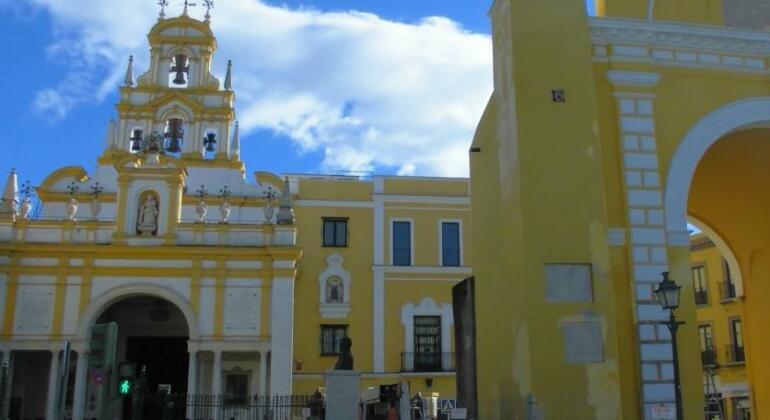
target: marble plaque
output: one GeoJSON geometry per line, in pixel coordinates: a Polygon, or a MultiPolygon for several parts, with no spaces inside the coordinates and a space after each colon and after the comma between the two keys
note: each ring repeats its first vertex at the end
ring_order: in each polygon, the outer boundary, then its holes
{"type": "Polygon", "coordinates": [[[234,288],[232,287],[227,289],[225,299],[224,318],[226,334],[244,334],[253,335],[258,334],[259,330],[260,314],[260,299],[261,293],[259,288],[249,287],[240,287],[234,288]]]}
{"type": "Polygon", "coordinates": [[[603,341],[600,321],[570,321],[564,323],[562,327],[564,336],[565,352],[565,361],[572,364],[595,363],[600,363],[604,361],[603,348],[603,341]]]}
{"type": "Polygon", "coordinates": [[[546,264],[545,268],[546,280],[546,301],[554,303],[566,302],[583,303],[589,303],[593,301],[591,264],[546,264]]]}
{"type": "Polygon", "coordinates": [[[15,320],[16,332],[21,333],[39,333],[44,334],[49,332],[51,327],[52,313],[54,302],[54,293],[52,287],[30,286],[21,286],[17,296],[17,307],[15,320]]]}

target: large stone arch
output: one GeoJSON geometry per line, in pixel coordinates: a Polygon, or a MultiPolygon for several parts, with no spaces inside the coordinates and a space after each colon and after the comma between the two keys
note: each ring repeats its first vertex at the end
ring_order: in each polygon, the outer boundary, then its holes
{"type": "Polygon", "coordinates": [[[109,289],[92,300],[79,318],[76,333],[76,339],[85,343],[90,339],[91,327],[100,315],[113,304],[124,299],[137,296],[152,296],[164,299],[176,306],[183,314],[187,323],[189,340],[193,341],[198,340],[200,336],[197,318],[193,309],[188,300],[173,290],[159,286],[148,284],[129,284],[109,289]]]}
{"type": "Polygon", "coordinates": [[[724,106],[704,117],[688,132],[677,148],[671,159],[666,182],[665,193],[665,216],[667,231],[672,232],[686,231],[687,217],[687,205],[690,187],[698,164],[710,147],[723,137],[738,130],[760,125],[770,122],[770,97],[757,97],[742,100],[724,106]]]}

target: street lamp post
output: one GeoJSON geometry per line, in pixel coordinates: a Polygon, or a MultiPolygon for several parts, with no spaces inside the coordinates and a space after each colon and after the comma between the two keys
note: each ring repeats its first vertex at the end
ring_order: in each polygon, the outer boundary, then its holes
{"type": "Polygon", "coordinates": [[[671,336],[673,359],[675,396],[676,414],[676,418],[679,420],[684,420],[682,403],[678,356],[677,339],[677,333],[679,326],[685,323],[676,320],[675,311],[679,306],[681,287],[669,278],[669,272],[662,272],[663,280],[654,292],[657,300],[664,310],[669,310],[669,320],[660,322],[667,326],[670,332],[671,336]]]}

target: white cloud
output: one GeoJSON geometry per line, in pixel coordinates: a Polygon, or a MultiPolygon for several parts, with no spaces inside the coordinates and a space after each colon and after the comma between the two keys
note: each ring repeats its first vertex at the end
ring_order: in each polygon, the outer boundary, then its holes
{"type": "MultiPolygon", "coordinates": [[[[447,18],[431,17],[414,24],[387,21],[369,13],[351,12],[326,13],[307,9],[293,10],[267,5],[256,0],[230,0],[217,2],[212,25],[219,43],[214,72],[222,75],[227,58],[233,60],[238,113],[244,130],[268,129],[291,138],[301,149],[322,151],[325,157],[321,170],[385,170],[405,174],[467,175],[467,147],[492,87],[491,41],[487,35],[469,33],[447,18]]],[[[141,73],[147,61],[146,34],[156,18],[156,11],[143,1],[27,0],[53,14],[59,41],[49,49],[52,59],[67,59],[71,72],[57,88],[39,92],[36,109],[53,109],[62,116],[79,100],[100,99],[118,85],[128,54],[137,55],[137,73],[141,73]]],[[[171,8],[169,16],[180,12],[171,8]]]]}

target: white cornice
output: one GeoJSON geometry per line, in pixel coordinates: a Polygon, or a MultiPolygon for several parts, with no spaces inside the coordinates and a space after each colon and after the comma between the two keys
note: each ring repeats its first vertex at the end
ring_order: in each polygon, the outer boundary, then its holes
{"type": "Polygon", "coordinates": [[[614,44],[618,43],[659,47],[677,48],[726,53],[760,55],[765,56],[770,54],[770,33],[760,31],[729,28],[720,26],[703,25],[673,22],[654,22],[643,20],[607,18],[589,18],[591,33],[594,43],[601,44],[614,44]]]}

